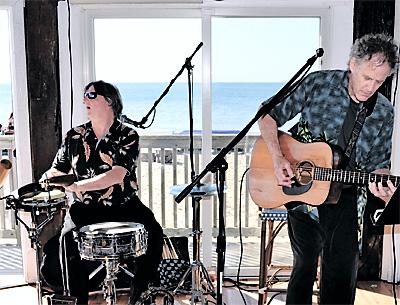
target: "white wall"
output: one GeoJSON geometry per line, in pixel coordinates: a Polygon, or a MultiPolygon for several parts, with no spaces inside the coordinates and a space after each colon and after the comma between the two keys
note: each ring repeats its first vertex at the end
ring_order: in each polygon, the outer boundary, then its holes
{"type": "MultiPolygon", "coordinates": [[[[12,164],[17,170],[17,188],[28,184],[32,182],[32,172],[30,143],[28,102],[26,70],[26,63],[23,13],[24,3],[22,0],[9,0],[5,1],[0,1],[0,6],[9,11],[10,23],[11,39],[10,43],[12,97],[15,129],[16,157],[16,164],[12,164]]],[[[27,281],[34,279],[36,275],[34,250],[31,248],[26,229],[20,223],[21,241],[23,250],[22,254],[24,269],[24,275],[27,281]],[[28,264],[34,268],[27,268],[28,264]]],[[[24,213],[19,213],[19,215],[29,226],[31,219],[30,214],[24,213]]]]}
{"type": "MultiPolygon", "coordinates": [[[[395,279],[393,275],[394,268],[393,253],[392,232],[393,226],[385,226],[385,230],[383,239],[382,268],[381,278],[389,282],[393,282],[393,278],[396,282],[400,281],[400,264],[398,263],[397,264],[395,272],[395,279]]],[[[400,125],[400,94],[399,92],[400,88],[397,88],[397,95],[394,100],[395,104],[395,116],[393,140],[392,157],[392,174],[399,176],[400,174],[400,139],[399,135],[400,125]]],[[[394,38],[398,45],[400,42],[400,5],[399,1],[396,1],[396,9],[394,38]]],[[[396,225],[394,229],[395,246],[396,258],[397,262],[400,261],[400,226],[396,225]]],[[[398,87],[400,84],[396,84],[396,80],[394,79],[392,91],[394,93],[396,86],[398,87]]]]}

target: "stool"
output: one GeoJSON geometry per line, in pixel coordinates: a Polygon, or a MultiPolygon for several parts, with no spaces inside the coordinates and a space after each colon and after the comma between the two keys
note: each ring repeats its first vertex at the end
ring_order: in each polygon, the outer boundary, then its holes
{"type": "MultiPolygon", "coordinates": [[[[286,292],[288,288],[276,288],[271,286],[280,281],[279,278],[281,271],[289,272],[283,276],[288,279],[293,266],[289,265],[282,265],[280,266],[271,264],[272,259],[274,239],[287,222],[287,209],[276,209],[260,208],[260,212],[259,217],[262,222],[261,229],[260,261],[259,278],[259,294],[258,305],[264,305],[266,298],[268,292],[275,292],[279,293],[286,292]],[[275,269],[272,275],[268,276],[268,272],[273,269],[275,269]],[[274,228],[274,222],[279,220],[279,224],[274,228]],[[268,222],[268,238],[266,242],[267,224],[268,222]]],[[[313,294],[317,296],[319,304],[319,272],[317,272],[317,277],[315,280],[316,286],[313,290],[313,294]]],[[[318,269],[319,267],[319,259],[318,261],[318,269]]]]}
{"type": "Polygon", "coordinates": [[[292,268],[292,265],[280,266],[275,266],[271,265],[274,239],[287,222],[287,210],[281,209],[273,209],[261,208],[259,216],[262,222],[261,227],[260,263],[259,276],[259,292],[258,305],[264,305],[268,291],[273,292],[286,292],[286,288],[276,288],[272,287],[274,281],[279,282],[278,273],[284,270],[290,272],[292,268]],[[269,277],[267,272],[276,267],[276,271],[269,277]],[[275,221],[279,221],[279,223],[274,229],[275,221]],[[268,238],[266,241],[267,227],[268,222],[268,238]]]}

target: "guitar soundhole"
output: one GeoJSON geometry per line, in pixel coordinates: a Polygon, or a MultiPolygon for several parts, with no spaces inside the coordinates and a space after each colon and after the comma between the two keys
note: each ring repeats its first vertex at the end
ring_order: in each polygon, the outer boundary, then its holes
{"type": "Polygon", "coordinates": [[[302,161],[298,163],[296,169],[295,174],[297,182],[301,185],[306,185],[310,184],[313,180],[313,174],[315,166],[311,161],[305,160],[307,161],[302,161]]]}

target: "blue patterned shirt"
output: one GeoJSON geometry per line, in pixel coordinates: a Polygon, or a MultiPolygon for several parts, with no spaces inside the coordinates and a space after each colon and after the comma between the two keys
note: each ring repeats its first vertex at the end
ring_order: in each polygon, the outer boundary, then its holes
{"type": "MultiPolygon", "coordinates": [[[[309,129],[314,137],[323,137],[333,144],[337,144],[351,99],[348,92],[349,72],[340,70],[331,70],[329,71],[318,71],[309,74],[292,95],[291,95],[271,110],[270,114],[274,119],[279,127],[300,113],[302,122],[307,122],[309,129]]],[[[394,118],[394,111],[390,101],[378,92],[376,105],[371,115],[366,118],[360,135],[355,147],[356,153],[356,161],[358,169],[369,172],[379,168],[390,168],[391,142],[394,118]]],[[[360,103],[360,110],[363,104],[360,103]]]]}

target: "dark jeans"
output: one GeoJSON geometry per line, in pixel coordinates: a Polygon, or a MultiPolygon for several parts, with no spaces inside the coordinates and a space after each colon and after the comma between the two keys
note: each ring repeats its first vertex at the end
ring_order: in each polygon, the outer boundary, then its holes
{"type": "Polygon", "coordinates": [[[288,210],[288,229],[293,255],[293,270],[289,281],[286,304],[312,304],[312,291],[317,272],[318,258],[321,254],[320,269],[320,304],[353,304],[355,297],[358,253],[357,232],[357,215],[356,188],[350,188],[343,191],[338,203],[333,205],[322,205],[318,207],[319,221],[312,220],[308,214],[294,210],[288,210]]]}
{"type": "MultiPolygon", "coordinates": [[[[74,202],[70,209],[70,213],[73,221],[79,227],[93,223],[119,221],[120,222],[134,222],[143,224],[148,234],[147,244],[148,246],[146,254],[126,262],[129,269],[134,270],[135,275],[131,285],[131,303],[134,303],[141,293],[146,290],[149,283],[157,280],[157,269],[161,258],[163,243],[163,235],[162,228],[156,220],[152,211],[140,202],[139,198],[135,197],[134,199],[119,207],[99,207],[93,208],[80,202],[74,202]]],[[[65,237],[68,261],[69,286],[71,295],[77,297],[77,304],[88,304],[89,280],[90,269],[87,264],[93,263],[81,259],[79,254],[78,243],[73,239],[72,232],[68,232],[65,237]]],[[[55,269],[60,269],[59,264],[59,258],[47,258],[48,266],[45,261],[41,269],[45,280],[49,280],[55,283],[55,269]]],[[[58,283],[61,283],[61,273],[57,273],[58,283]]],[[[56,255],[58,255],[58,251],[51,251],[56,255]]]]}

